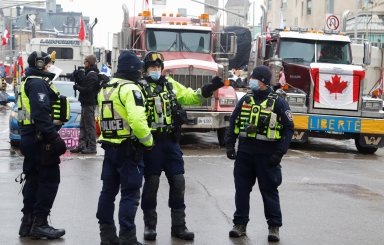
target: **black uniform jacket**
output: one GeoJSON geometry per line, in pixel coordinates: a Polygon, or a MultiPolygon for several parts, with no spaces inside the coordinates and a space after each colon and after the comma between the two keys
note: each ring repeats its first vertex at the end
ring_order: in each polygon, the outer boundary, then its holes
{"type": "MultiPolygon", "coordinates": [[[[238,151],[250,152],[263,154],[267,154],[278,153],[285,154],[287,151],[292,138],[294,125],[293,123],[292,116],[288,103],[284,99],[279,96],[275,104],[274,111],[281,119],[280,123],[281,123],[283,127],[281,133],[281,139],[277,141],[266,141],[255,139],[256,138],[239,137],[238,151]]],[[[246,96],[245,94],[239,101],[230,118],[230,124],[226,134],[225,142],[227,147],[234,147],[237,139],[238,135],[234,133],[235,123],[236,118],[240,115],[243,102],[246,96]]],[[[253,98],[256,104],[261,104],[268,96],[273,89],[269,88],[263,91],[258,90],[253,92],[253,98]]]]}

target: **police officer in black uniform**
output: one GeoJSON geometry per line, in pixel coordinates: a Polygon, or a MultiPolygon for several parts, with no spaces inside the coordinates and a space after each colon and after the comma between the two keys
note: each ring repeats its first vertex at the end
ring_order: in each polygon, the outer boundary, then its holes
{"type": "Polygon", "coordinates": [[[230,121],[230,126],[227,131],[226,140],[226,152],[229,159],[235,160],[234,170],[235,190],[236,188],[235,201],[236,208],[233,221],[234,225],[232,230],[228,233],[230,237],[240,237],[246,235],[246,227],[249,220],[250,198],[250,194],[257,178],[264,205],[264,211],[269,230],[268,241],[279,241],[279,229],[282,225],[282,218],[279,198],[278,187],[282,181],[281,167],[280,163],[283,156],[287,151],[293,134],[293,126],[292,115],[288,103],[276,94],[270,86],[271,73],[268,67],[261,65],[254,69],[249,82],[249,86],[251,91],[241,98],[231,116],[230,121]],[[235,149],[236,138],[239,138],[238,149],[236,153],[235,149]]]}
{"type": "Polygon", "coordinates": [[[50,212],[57,193],[60,181],[59,156],[65,153],[66,149],[65,143],[60,137],[57,131],[60,127],[55,124],[53,114],[55,102],[59,100],[59,95],[51,80],[54,78],[55,74],[48,72],[51,62],[50,56],[44,52],[32,52],[28,58],[29,67],[26,71],[25,78],[21,84],[18,96],[18,119],[20,126],[21,141],[20,146],[21,152],[25,156],[23,166],[23,173],[25,176],[25,183],[22,192],[24,205],[22,211],[24,215],[22,221],[19,232],[20,237],[30,236],[37,238],[42,238],[55,239],[65,235],[65,229],[56,229],[48,225],[47,218],[50,212]]]}

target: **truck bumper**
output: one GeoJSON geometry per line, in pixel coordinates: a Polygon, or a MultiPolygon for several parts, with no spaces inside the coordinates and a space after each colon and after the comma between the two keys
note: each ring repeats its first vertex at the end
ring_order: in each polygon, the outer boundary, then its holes
{"type": "Polygon", "coordinates": [[[183,125],[182,128],[189,131],[197,130],[214,130],[227,127],[229,126],[229,120],[231,113],[232,112],[205,112],[187,111],[188,123],[183,125]]]}
{"type": "Polygon", "coordinates": [[[359,137],[360,139],[364,139],[365,145],[375,147],[384,147],[384,119],[373,118],[355,117],[341,116],[319,115],[294,113],[293,115],[294,126],[295,132],[292,140],[295,142],[303,142],[307,141],[308,137],[313,135],[322,137],[335,138],[354,138],[359,137]]]}

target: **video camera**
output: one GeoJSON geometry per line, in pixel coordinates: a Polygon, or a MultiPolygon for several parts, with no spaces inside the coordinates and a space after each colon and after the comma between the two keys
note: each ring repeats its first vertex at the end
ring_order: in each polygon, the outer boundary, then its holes
{"type": "Polygon", "coordinates": [[[85,76],[85,68],[84,66],[80,66],[76,67],[76,65],[74,66],[75,68],[73,72],[70,80],[75,82],[75,84],[79,83],[85,76]]]}

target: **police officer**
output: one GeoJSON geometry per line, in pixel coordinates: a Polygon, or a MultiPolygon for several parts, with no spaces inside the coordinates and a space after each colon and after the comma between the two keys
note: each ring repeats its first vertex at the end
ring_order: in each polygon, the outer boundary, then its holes
{"type": "Polygon", "coordinates": [[[105,152],[101,176],[103,184],[100,196],[96,215],[99,221],[100,229],[101,244],[120,244],[125,245],[142,244],[137,242],[136,233],[136,227],[134,221],[140,197],[140,190],[142,183],[144,169],[142,157],[142,149],[146,150],[152,146],[153,142],[151,131],[146,122],[147,120],[145,109],[145,100],[137,82],[140,78],[141,74],[142,63],[135,54],[129,51],[123,51],[118,58],[117,73],[114,74],[114,78],[99,92],[98,97],[99,114],[101,122],[101,134],[99,139],[105,152]],[[114,202],[120,188],[121,196],[119,208],[119,220],[120,226],[119,239],[116,234],[116,229],[114,221],[114,202]]]}
{"type": "MultiPolygon", "coordinates": [[[[65,143],[60,137],[57,131],[60,126],[60,107],[57,112],[55,108],[57,101],[60,101],[59,93],[52,83],[55,74],[48,72],[51,62],[50,56],[44,52],[35,52],[30,53],[28,60],[29,67],[26,71],[24,80],[22,81],[18,95],[18,120],[20,127],[20,133],[21,137],[20,146],[20,150],[24,156],[23,173],[21,176],[25,175],[25,183],[22,192],[24,205],[22,210],[23,216],[19,232],[20,237],[30,236],[37,238],[42,238],[55,239],[65,235],[65,229],[56,229],[48,225],[47,218],[50,212],[55,199],[60,181],[59,156],[65,153],[66,149],[65,143]]],[[[67,102],[63,107],[68,106],[67,102]]],[[[67,108],[62,108],[65,112],[67,108]]]]}
{"type": "Polygon", "coordinates": [[[264,211],[269,230],[268,241],[279,241],[279,227],[282,226],[282,218],[279,197],[278,188],[282,180],[281,167],[280,163],[283,156],[287,151],[293,134],[293,124],[291,112],[288,103],[283,99],[273,92],[272,88],[270,87],[271,73],[268,67],[262,65],[255,68],[252,73],[249,83],[251,91],[241,98],[238,103],[230,118],[230,125],[225,139],[227,151],[226,151],[228,159],[235,159],[234,172],[235,187],[236,191],[235,200],[236,209],[233,221],[234,225],[232,230],[228,233],[230,237],[240,237],[246,235],[246,227],[249,220],[250,198],[250,194],[257,178],[264,205],[264,211]],[[238,149],[236,154],[235,145],[237,137],[239,137],[238,149]]]}
{"type": "Polygon", "coordinates": [[[80,70],[75,71],[74,77],[75,76],[77,81],[73,88],[81,93],[79,95],[79,100],[81,104],[81,110],[80,131],[79,142],[77,147],[69,151],[73,153],[93,154],[97,153],[96,146],[96,132],[95,115],[95,111],[97,103],[98,81],[98,75],[99,71],[96,65],[96,56],[92,54],[85,57],[84,61],[84,65],[85,73],[80,70]]]}
{"type": "Polygon", "coordinates": [[[141,207],[143,211],[145,224],[144,239],[149,240],[155,240],[157,235],[156,231],[157,217],[156,209],[157,203],[157,194],[161,172],[164,171],[170,187],[168,204],[171,209],[171,219],[172,223],[171,232],[171,236],[186,240],[194,240],[194,233],[187,230],[185,219],[185,211],[184,194],[185,190],[184,163],[180,146],[178,140],[182,123],[186,120],[186,115],[179,104],[185,105],[200,104],[203,98],[211,97],[213,92],[224,85],[220,77],[213,78],[212,81],[196,91],[185,87],[173,79],[169,76],[163,76],[162,71],[164,68],[164,58],[162,54],[158,52],[148,52],[144,58],[144,70],[145,74],[144,89],[147,99],[147,109],[148,123],[152,130],[154,136],[155,144],[151,152],[144,152],[144,162],[145,164],[144,175],[145,180],[143,188],[141,207]]]}

